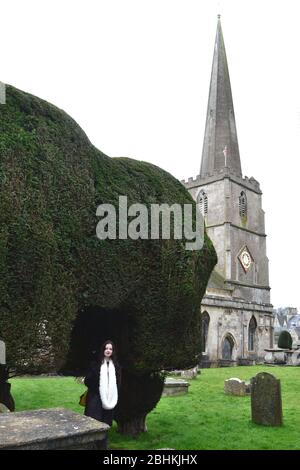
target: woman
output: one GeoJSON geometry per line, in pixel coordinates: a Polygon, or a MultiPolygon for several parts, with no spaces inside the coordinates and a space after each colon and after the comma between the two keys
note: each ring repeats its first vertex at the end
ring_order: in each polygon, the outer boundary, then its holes
{"type": "Polygon", "coordinates": [[[98,360],[92,362],[86,375],[84,382],[88,389],[84,414],[100,421],[106,423],[110,426],[112,425],[113,415],[114,409],[117,404],[118,398],[118,387],[120,384],[120,372],[116,357],[115,346],[111,340],[107,340],[102,346],[98,360]]]}

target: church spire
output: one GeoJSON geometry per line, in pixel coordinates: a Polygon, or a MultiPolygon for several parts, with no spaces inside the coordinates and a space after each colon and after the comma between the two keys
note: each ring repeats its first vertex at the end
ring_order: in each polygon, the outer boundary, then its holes
{"type": "Polygon", "coordinates": [[[200,176],[204,177],[209,174],[217,173],[222,170],[232,172],[239,176],[242,176],[241,166],[234,112],[230,81],[226,55],[225,48],[220,19],[220,15],[218,15],[218,20],[210,85],[205,132],[203,147],[200,176]]]}

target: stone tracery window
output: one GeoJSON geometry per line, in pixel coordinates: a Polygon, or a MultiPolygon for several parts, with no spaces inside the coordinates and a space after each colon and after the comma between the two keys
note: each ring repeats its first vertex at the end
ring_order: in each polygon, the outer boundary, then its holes
{"type": "Polygon", "coordinates": [[[201,348],[202,352],[205,352],[207,348],[207,345],[208,331],[210,319],[209,314],[205,311],[204,311],[201,316],[201,327],[202,325],[201,334],[201,348]]]}
{"type": "Polygon", "coordinates": [[[257,327],[257,323],[255,318],[253,315],[249,323],[248,332],[248,351],[254,351],[255,349],[255,336],[257,327]]]}

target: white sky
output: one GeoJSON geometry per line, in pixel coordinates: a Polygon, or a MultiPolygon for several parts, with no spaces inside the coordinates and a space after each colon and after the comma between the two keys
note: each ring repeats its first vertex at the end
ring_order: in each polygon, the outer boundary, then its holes
{"type": "Polygon", "coordinates": [[[69,113],[78,123],[97,147],[110,156],[125,156],[154,163],[181,180],[199,174],[217,16],[220,12],[231,79],[243,174],[254,177],[260,182],[263,193],[263,207],[266,213],[267,250],[270,262],[271,301],[276,306],[296,306],[300,311],[300,288],[298,292],[299,234],[299,201],[300,87],[300,4],[298,0],[45,0],[0,0],[1,24],[0,33],[1,55],[0,80],[47,100],[69,113]]]}

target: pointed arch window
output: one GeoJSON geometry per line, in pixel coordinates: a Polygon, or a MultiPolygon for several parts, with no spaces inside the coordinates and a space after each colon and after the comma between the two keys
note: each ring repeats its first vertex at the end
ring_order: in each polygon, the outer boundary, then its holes
{"type": "Polygon", "coordinates": [[[205,311],[204,311],[201,316],[201,328],[202,326],[201,333],[201,348],[202,352],[205,352],[207,348],[207,342],[209,325],[210,319],[209,314],[205,311]]]}
{"type": "Polygon", "coordinates": [[[255,349],[255,338],[256,334],[257,324],[256,320],[254,316],[252,316],[250,322],[249,321],[248,334],[248,351],[254,351],[255,349]]]}
{"type": "Polygon", "coordinates": [[[200,211],[203,216],[206,216],[208,212],[208,200],[207,195],[204,190],[201,190],[198,197],[198,202],[200,211]]]}
{"type": "Polygon", "coordinates": [[[233,359],[232,358],[232,355],[234,344],[232,337],[230,335],[226,335],[226,337],[224,338],[222,350],[222,359],[229,360],[233,359]]]}
{"type": "Polygon", "coordinates": [[[247,217],[247,200],[246,193],[243,191],[242,191],[239,197],[239,211],[240,217],[244,218],[247,217]]]}

